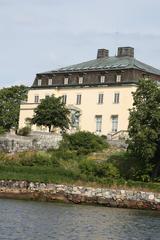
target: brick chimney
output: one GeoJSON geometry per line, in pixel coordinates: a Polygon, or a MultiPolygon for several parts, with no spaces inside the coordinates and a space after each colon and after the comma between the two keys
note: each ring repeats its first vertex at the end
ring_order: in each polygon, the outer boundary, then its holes
{"type": "Polygon", "coordinates": [[[105,49],[98,49],[97,55],[97,59],[102,58],[110,57],[109,56],[109,50],[105,49]]]}
{"type": "Polygon", "coordinates": [[[117,56],[119,57],[123,57],[127,56],[130,57],[134,57],[134,48],[130,47],[120,47],[118,48],[118,52],[117,56]]]}

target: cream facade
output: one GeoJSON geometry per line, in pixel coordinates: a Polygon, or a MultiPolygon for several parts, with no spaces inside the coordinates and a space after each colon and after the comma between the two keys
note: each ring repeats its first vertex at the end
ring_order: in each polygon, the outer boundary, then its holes
{"type": "MultiPolygon", "coordinates": [[[[78,129],[88,131],[102,135],[106,135],[121,131],[126,131],[128,126],[129,108],[131,108],[133,100],[132,96],[132,92],[136,90],[136,85],[132,84],[132,85],[111,86],[97,87],[86,87],[51,89],[31,89],[28,94],[28,101],[21,104],[20,115],[19,128],[26,126],[27,122],[27,118],[33,118],[34,110],[39,103],[35,103],[35,101],[43,99],[47,96],[51,96],[53,94],[58,97],[66,96],[66,106],[69,108],[73,108],[78,109],[80,113],[79,120],[79,125],[78,129]],[[78,95],[82,97],[78,103],[77,101],[78,95]]],[[[31,126],[33,130],[36,130],[46,131],[48,130],[44,127],[31,126]]]]}

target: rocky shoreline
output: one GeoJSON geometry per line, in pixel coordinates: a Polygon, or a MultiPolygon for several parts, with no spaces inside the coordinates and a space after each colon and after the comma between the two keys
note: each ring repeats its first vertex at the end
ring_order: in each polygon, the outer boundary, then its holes
{"type": "Polygon", "coordinates": [[[29,200],[52,201],[61,201],[67,203],[101,205],[109,207],[128,208],[141,209],[160,210],[160,193],[147,192],[131,190],[108,189],[106,188],[98,188],[79,186],[60,185],[48,183],[47,184],[43,183],[36,183],[24,181],[18,181],[8,180],[10,181],[0,180],[0,198],[25,199],[29,200]]]}

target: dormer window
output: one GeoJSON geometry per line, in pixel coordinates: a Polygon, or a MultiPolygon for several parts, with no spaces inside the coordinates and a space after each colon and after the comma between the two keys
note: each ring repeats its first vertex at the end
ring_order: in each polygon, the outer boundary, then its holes
{"type": "Polygon", "coordinates": [[[79,76],[79,84],[83,84],[83,77],[81,76],[79,76]]]}
{"type": "Polygon", "coordinates": [[[121,82],[121,75],[119,73],[116,77],[116,82],[121,82]]]}
{"type": "Polygon", "coordinates": [[[64,80],[64,84],[67,85],[68,83],[68,77],[65,77],[64,80]]]}
{"type": "Polygon", "coordinates": [[[48,79],[48,84],[49,86],[52,85],[52,79],[48,79]]]}
{"type": "Polygon", "coordinates": [[[38,86],[41,86],[42,84],[42,80],[40,79],[38,79],[38,86]]]}
{"type": "Polygon", "coordinates": [[[100,79],[100,83],[104,83],[105,81],[105,76],[103,75],[101,75],[100,79]]]}

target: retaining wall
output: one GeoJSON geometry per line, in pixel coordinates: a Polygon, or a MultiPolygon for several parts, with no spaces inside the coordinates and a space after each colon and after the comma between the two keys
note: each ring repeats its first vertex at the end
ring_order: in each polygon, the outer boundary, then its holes
{"type": "Polygon", "coordinates": [[[9,133],[4,135],[0,137],[0,151],[3,151],[11,153],[13,152],[20,152],[30,150],[46,150],[50,148],[58,148],[59,143],[62,139],[62,136],[57,134],[38,132],[34,132],[28,136],[21,136],[9,133]]]}
{"type": "Polygon", "coordinates": [[[109,207],[130,208],[141,209],[145,209],[160,210],[160,193],[146,192],[141,191],[123,190],[112,189],[102,188],[96,188],[80,186],[72,186],[51,184],[27,182],[28,181],[14,181],[10,180],[8,181],[0,180],[0,198],[7,198],[26,199],[48,201],[57,201],[59,200],[65,202],[70,202],[78,204],[97,204],[109,207]]]}

